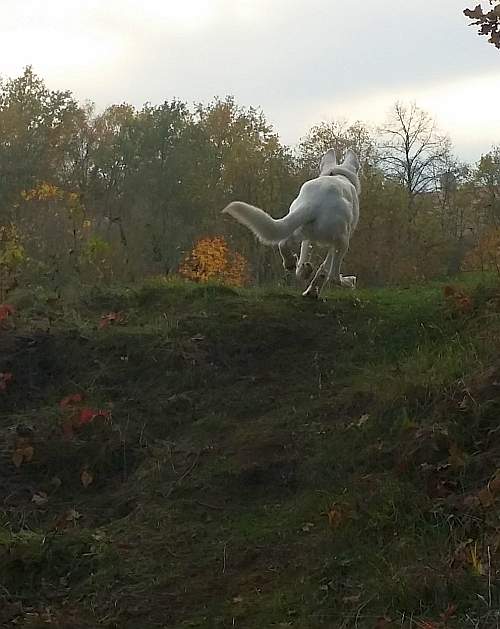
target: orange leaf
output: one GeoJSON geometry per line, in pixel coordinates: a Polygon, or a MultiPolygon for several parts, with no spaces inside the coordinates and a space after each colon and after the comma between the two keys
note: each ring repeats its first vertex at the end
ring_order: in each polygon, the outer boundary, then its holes
{"type": "Polygon", "coordinates": [[[18,450],[17,450],[13,453],[12,460],[13,462],[17,469],[20,467],[24,459],[23,453],[18,450]]]}
{"type": "Polygon", "coordinates": [[[80,477],[82,485],[86,488],[93,482],[94,478],[92,473],[87,470],[83,470],[81,473],[80,477]]]}
{"type": "Polygon", "coordinates": [[[34,454],[34,450],[33,446],[26,446],[23,450],[23,455],[25,462],[30,462],[32,459],[34,454]]]}
{"type": "Polygon", "coordinates": [[[14,464],[18,469],[22,464],[24,462],[30,462],[32,459],[34,454],[34,450],[33,446],[28,443],[24,438],[20,438],[17,443],[16,448],[13,454],[12,459],[14,464]]]}
{"type": "Polygon", "coordinates": [[[125,323],[125,316],[121,313],[115,312],[111,312],[106,314],[102,315],[99,323],[99,328],[103,328],[108,327],[112,323],[125,323]]]}
{"type": "Polygon", "coordinates": [[[334,529],[338,528],[343,522],[344,516],[342,512],[338,506],[332,504],[332,506],[327,513],[328,521],[331,528],[334,529]]]}

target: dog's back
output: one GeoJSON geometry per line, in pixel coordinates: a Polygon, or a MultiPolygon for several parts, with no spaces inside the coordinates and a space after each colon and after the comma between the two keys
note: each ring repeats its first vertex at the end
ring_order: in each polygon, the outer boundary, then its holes
{"type": "Polygon", "coordinates": [[[349,237],[356,227],[359,217],[359,203],[356,182],[352,182],[353,173],[349,179],[345,174],[338,174],[321,176],[305,183],[302,187],[298,196],[290,208],[290,214],[304,207],[309,207],[309,221],[299,228],[297,235],[322,244],[329,244],[341,237],[349,237]]]}

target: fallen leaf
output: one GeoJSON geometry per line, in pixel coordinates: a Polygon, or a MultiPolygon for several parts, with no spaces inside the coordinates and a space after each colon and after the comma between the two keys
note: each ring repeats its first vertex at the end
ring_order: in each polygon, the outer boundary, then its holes
{"type": "Polygon", "coordinates": [[[12,459],[13,462],[17,469],[18,468],[19,468],[23,462],[24,458],[22,453],[16,450],[13,454],[12,459]]]}
{"type": "Polygon", "coordinates": [[[363,414],[358,421],[357,424],[358,427],[362,427],[368,420],[370,416],[368,415],[370,414],[363,414]]]}
{"type": "Polygon", "coordinates": [[[20,438],[17,442],[15,450],[12,457],[13,464],[18,468],[22,465],[23,462],[30,462],[33,458],[34,454],[34,450],[33,446],[29,444],[26,439],[20,438]]]}
{"type": "Polygon", "coordinates": [[[112,323],[125,323],[125,318],[123,314],[118,312],[111,312],[101,316],[99,324],[99,328],[103,329],[107,327],[112,323]]]}
{"type": "Polygon", "coordinates": [[[423,622],[419,623],[419,628],[422,629],[440,629],[440,627],[441,623],[439,623],[432,621],[421,621],[423,622]]]}
{"type": "Polygon", "coordinates": [[[0,304],[0,322],[7,319],[10,316],[14,315],[15,311],[15,307],[9,304],[0,304]]]}
{"type": "Polygon", "coordinates": [[[344,517],[343,513],[338,506],[332,504],[332,507],[328,510],[327,514],[329,525],[332,529],[336,529],[343,523],[344,517]]]}
{"type": "Polygon", "coordinates": [[[34,450],[33,446],[29,445],[30,446],[26,446],[23,450],[23,454],[25,462],[30,462],[32,459],[34,454],[34,450]]]}
{"type": "Polygon", "coordinates": [[[355,604],[359,602],[361,598],[361,594],[357,594],[359,595],[346,596],[342,598],[342,602],[345,604],[355,604]]]}
{"type": "Polygon", "coordinates": [[[96,411],[90,408],[83,408],[80,412],[78,416],[77,423],[79,425],[84,425],[89,423],[93,421],[93,420],[96,416],[96,411]]]}
{"type": "Polygon", "coordinates": [[[61,400],[59,404],[61,409],[65,409],[69,406],[73,406],[82,402],[83,400],[83,395],[80,393],[74,393],[76,394],[71,394],[65,397],[61,400]]]}
{"type": "Polygon", "coordinates": [[[497,472],[496,476],[489,482],[488,487],[491,493],[496,496],[498,494],[500,494],[500,472],[497,472]]]}
{"type": "Polygon", "coordinates": [[[32,502],[36,504],[38,506],[42,506],[48,502],[48,497],[46,493],[41,491],[36,493],[35,493],[32,498],[32,502]]]}
{"type": "Polygon", "coordinates": [[[13,378],[13,374],[10,372],[0,372],[0,391],[4,391],[6,390],[8,385],[12,382],[13,378]]]}
{"type": "Polygon", "coordinates": [[[495,500],[495,496],[487,487],[483,489],[478,493],[478,497],[481,504],[484,508],[490,507],[494,504],[495,500]]]}
{"type": "Polygon", "coordinates": [[[69,522],[74,522],[81,518],[82,516],[79,512],[74,509],[69,509],[65,514],[65,519],[69,522]]]}
{"type": "Polygon", "coordinates": [[[82,485],[86,488],[91,485],[94,479],[93,474],[87,470],[83,470],[81,473],[80,477],[82,485]]]}
{"type": "Polygon", "coordinates": [[[455,469],[459,469],[466,466],[466,456],[464,452],[460,450],[456,444],[452,444],[449,449],[449,456],[448,460],[451,467],[455,469]]]}
{"type": "Polygon", "coordinates": [[[74,509],[71,509],[58,516],[53,525],[53,529],[59,530],[65,529],[70,525],[76,525],[77,521],[82,517],[80,513],[74,509]]]}
{"type": "Polygon", "coordinates": [[[101,417],[106,419],[110,417],[111,413],[108,411],[100,409],[83,408],[74,422],[74,425],[80,426],[81,425],[85,425],[94,421],[97,417],[101,417]]]}

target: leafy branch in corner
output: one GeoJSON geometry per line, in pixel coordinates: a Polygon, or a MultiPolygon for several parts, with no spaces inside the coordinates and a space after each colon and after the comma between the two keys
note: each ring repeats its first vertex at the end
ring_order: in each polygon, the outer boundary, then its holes
{"type": "Polygon", "coordinates": [[[465,9],[464,14],[473,21],[472,25],[479,26],[479,35],[489,35],[488,41],[493,44],[496,48],[500,49],[500,2],[497,0],[489,0],[490,5],[494,8],[486,12],[485,12],[479,3],[474,9],[465,9]],[[493,7],[494,2],[496,6],[493,7]]]}

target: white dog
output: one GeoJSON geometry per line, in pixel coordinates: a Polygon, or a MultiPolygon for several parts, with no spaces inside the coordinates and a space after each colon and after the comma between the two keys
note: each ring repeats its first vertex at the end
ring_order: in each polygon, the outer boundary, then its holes
{"type": "Polygon", "coordinates": [[[349,149],[342,164],[338,166],[335,149],[329,149],[321,159],[319,176],[303,184],[297,197],[290,206],[289,213],[281,219],[274,219],[259,208],[237,201],[231,203],[222,211],[231,215],[248,228],[265,244],[278,244],[285,269],[290,270],[296,269],[297,278],[308,281],[312,273],[312,267],[309,261],[311,242],[328,246],[328,253],[303,295],[317,297],[331,277],[336,285],[354,288],[356,279],[354,276],[342,277],[340,273],[341,264],[349,246],[350,239],[357,225],[359,217],[359,205],[360,183],[358,175],[360,165],[356,154],[349,149]],[[297,241],[301,241],[300,257],[296,263],[297,256],[291,251],[291,245],[297,241]]]}

